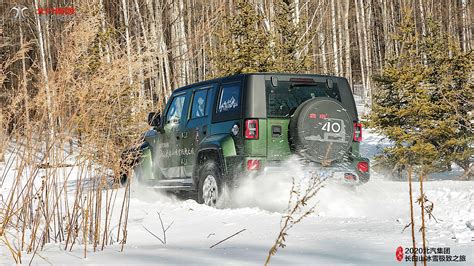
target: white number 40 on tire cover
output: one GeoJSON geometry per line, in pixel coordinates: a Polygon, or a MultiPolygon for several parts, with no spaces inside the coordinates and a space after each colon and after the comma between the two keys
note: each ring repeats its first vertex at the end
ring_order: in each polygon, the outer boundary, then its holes
{"type": "Polygon", "coordinates": [[[341,125],[339,123],[335,122],[328,121],[322,126],[322,130],[329,132],[338,133],[341,131],[341,125]]]}

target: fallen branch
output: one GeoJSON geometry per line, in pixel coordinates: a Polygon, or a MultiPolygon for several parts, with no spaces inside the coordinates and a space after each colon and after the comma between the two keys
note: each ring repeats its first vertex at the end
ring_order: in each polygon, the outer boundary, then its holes
{"type": "Polygon", "coordinates": [[[220,241],[209,247],[210,248],[212,248],[229,239],[237,235],[246,230],[247,229],[243,229],[234,234],[220,241]]]}
{"type": "Polygon", "coordinates": [[[165,243],[161,238],[156,235],[151,231],[144,226],[142,225],[144,229],[148,232],[153,236],[159,240],[162,244],[166,244],[165,243]]]}
{"type": "Polygon", "coordinates": [[[173,225],[174,221],[172,222],[165,228],[160,214],[161,213],[157,212],[160,222],[163,234],[163,239],[159,237],[152,232],[144,226],[142,225],[144,229],[148,232],[153,236],[159,240],[162,244],[166,244],[167,240],[166,237],[166,233],[171,226],[173,225]]]}
{"type": "Polygon", "coordinates": [[[166,234],[167,230],[171,227],[174,222],[174,221],[169,224],[166,228],[165,230],[164,226],[161,216],[159,212],[157,212],[160,222],[162,228],[163,236],[163,244],[166,244],[167,240],[166,242],[166,234]]]}

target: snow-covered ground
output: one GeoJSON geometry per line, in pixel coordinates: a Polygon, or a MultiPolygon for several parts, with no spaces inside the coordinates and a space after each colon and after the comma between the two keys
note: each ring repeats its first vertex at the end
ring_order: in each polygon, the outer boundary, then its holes
{"type": "MultiPolygon", "coordinates": [[[[289,192],[291,187],[290,177],[299,173],[290,167],[288,172],[265,180],[259,179],[246,180],[232,196],[233,202],[228,208],[216,209],[197,204],[195,201],[166,196],[134,186],[130,206],[127,243],[124,251],[120,252],[121,246],[117,243],[99,252],[90,252],[85,260],[83,257],[83,248],[77,245],[72,252],[64,252],[64,244],[50,244],[36,256],[33,264],[119,264],[128,265],[151,264],[236,264],[263,264],[279,232],[281,218],[287,205],[289,192]],[[160,213],[165,227],[172,224],[166,234],[167,244],[162,244],[152,233],[163,239],[158,212],[160,213]],[[211,249],[210,246],[243,229],[246,230],[211,249]]],[[[407,181],[392,181],[374,172],[371,181],[365,185],[354,188],[328,182],[316,197],[317,210],[289,231],[286,241],[287,247],[279,250],[271,260],[271,264],[306,264],[317,265],[340,264],[370,264],[381,265],[410,263],[397,261],[395,254],[397,247],[411,248],[411,228],[404,229],[409,222],[409,208],[408,185],[407,181]]],[[[429,200],[434,203],[433,214],[438,222],[428,219],[426,235],[428,248],[450,248],[451,257],[463,255],[468,265],[474,265],[474,181],[445,180],[441,178],[434,178],[424,183],[424,189],[429,200]]],[[[382,141],[381,137],[366,130],[361,150],[366,157],[372,157],[388,143],[382,141]]],[[[0,264],[13,264],[5,247],[0,244],[0,264]]],[[[415,206],[415,227],[420,228],[420,208],[415,206]]],[[[0,191],[5,198],[9,186],[7,179],[0,191]]],[[[417,247],[421,247],[421,233],[417,233],[417,247]]],[[[415,194],[419,196],[418,183],[414,183],[415,194]]],[[[29,255],[23,254],[23,261],[28,262],[29,255]]],[[[1,173],[5,165],[0,165],[1,173]]],[[[452,262],[456,265],[464,263],[452,262]]]]}

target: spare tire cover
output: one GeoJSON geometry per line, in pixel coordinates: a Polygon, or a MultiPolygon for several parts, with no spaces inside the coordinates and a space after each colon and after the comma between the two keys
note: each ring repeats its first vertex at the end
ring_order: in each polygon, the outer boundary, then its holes
{"type": "Polygon", "coordinates": [[[331,98],[314,98],[305,102],[298,107],[291,119],[289,127],[290,133],[290,139],[293,149],[305,156],[308,160],[318,162],[324,165],[328,165],[332,162],[341,158],[346,155],[351,146],[353,135],[353,121],[345,108],[338,101],[331,98]]]}

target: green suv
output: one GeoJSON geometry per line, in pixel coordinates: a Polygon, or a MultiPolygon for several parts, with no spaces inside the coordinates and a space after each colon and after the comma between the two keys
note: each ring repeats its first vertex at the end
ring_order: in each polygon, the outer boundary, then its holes
{"type": "MultiPolygon", "coordinates": [[[[142,145],[124,153],[122,164],[134,169],[136,175],[140,182],[152,187],[169,191],[197,191],[197,201],[214,207],[222,194],[224,185],[232,186],[239,177],[251,174],[258,176],[270,171],[281,170],[283,161],[294,155],[299,163],[307,169],[315,169],[321,177],[339,179],[353,183],[366,183],[369,179],[369,160],[359,156],[359,146],[362,135],[362,130],[351,89],[346,79],[341,77],[301,74],[256,73],[235,75],[206,81],[190,85],[174,90],[167,103],[163,113],[150,113],[148,119],[151,129],[145,133],[142,145]],[[135,158],[129,154],[139,154],[135,158]]],[[[127,180],[127,173],[123,170],[122,181],[127,180]]]]}

